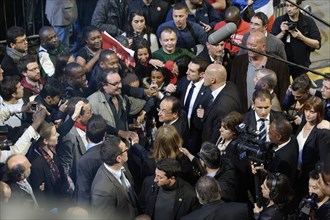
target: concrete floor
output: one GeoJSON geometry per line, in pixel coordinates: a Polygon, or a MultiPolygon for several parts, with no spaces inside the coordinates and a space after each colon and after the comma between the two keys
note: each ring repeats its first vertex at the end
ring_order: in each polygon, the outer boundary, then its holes
{"type": "MultiPolygon", "coordinates": [[[[311,67],[313,68],[330,66],[330,27],[329,27],[322,23],[314,19],[316,23],[320,30],[322,38],[322,45],[320,49],[312,53],[311,57],[312,65],[311,67]]],[[[306,0],[301,3],[305,6],[306,5],[310,5],[312,10],[312,14],[330,24],[330,4],[329,0],[306,0]]]]}

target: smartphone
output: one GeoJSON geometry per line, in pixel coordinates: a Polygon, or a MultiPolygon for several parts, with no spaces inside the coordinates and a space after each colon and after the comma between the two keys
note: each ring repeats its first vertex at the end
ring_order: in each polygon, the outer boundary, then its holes
{"type": "Polygon", "coordinates": [[[32,104],[31,107],[32,110],[37,111],[39,110],[39,106],[36,104],[32,104]]]}

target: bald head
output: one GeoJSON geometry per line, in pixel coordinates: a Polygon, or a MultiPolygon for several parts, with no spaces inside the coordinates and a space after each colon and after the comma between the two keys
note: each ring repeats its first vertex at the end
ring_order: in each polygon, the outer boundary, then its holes
{"type": "Polygon", "coordinates": [[[240,19],[240,12],[239,8],[238,8],[235,6],[231,6],[227,8],[225,12],[225,20],[228,24],[228,22],[232,22],[237,23],[240,19]]]}
{"type": "Polygon", "coordinates": [[[254,38],[256,43],[262,45],[266,45],[266,37],[262,32],[258,31],[251,33],[248,38],[248,39],[253,38],[254,38]]]}
{"type": "Polygon", "coordinates": [[[11,180],[13,180],[17,182],[23,180],[29,176],[31,172],[31,165],[27,158],[23,155],[13,155],[9,157],[6,162],[6,168],[8,176],[11,180]]]}
{"type": "Polygon", "coordinates": [[[226,82],[227,76],[227,72],[225,68],[225,67],[220,64],[210,64],[205,71],[204,78],[204,85],[211,88],[212,92],[213,91],[220,87],[226,82]]]}

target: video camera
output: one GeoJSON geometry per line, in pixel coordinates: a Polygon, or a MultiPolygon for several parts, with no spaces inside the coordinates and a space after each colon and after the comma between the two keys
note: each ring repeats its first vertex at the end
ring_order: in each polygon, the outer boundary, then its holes
{"type": "Polygon", "coordinates": [[[247,158],[251,160],[256,163],[267,163],[274,157],[275,151],[274,151],[277,146],[277,145],[269,142],[265,142],[258,140],[259,133],[253,129],[249,127],[244,123],[242,123],[236,126],[235,125],[236,134],[239,135],[237,139],[233,141],[233,143],[236,147],[239,153],[239,158],[242,159],[247,158]]]}
{"type": "Polygon", "coordinates": [[[312,193],[309,197],[305,198],[300,202],[299,207],[299,212],[298,219],[301,220],[306,220],[310,219],[311,216],[313,220],[313,218],[318,208],[317,202],[318,196],[318,195],[314,193],[312,193]]]}

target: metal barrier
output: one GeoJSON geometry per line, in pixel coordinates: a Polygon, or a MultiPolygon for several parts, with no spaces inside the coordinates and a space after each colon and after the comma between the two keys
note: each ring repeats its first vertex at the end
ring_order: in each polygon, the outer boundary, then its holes
{"type": "Polygon", "coordinates": [[[26,31],[28,39],[38,38],[38,32],[41,27],[49,24],[45,16],[44,9],[45,11],[45,4],[46,0],[0,0],[0,6],[1,10],[0,14],[3,14],[3,16],[0,16],[0,43],[6,43],[6,30],[12,26],[18,26],[23,27],[26,31]]]}
{"type": "MultiPolygon", "coordinates": [[[[38,32],[41,27],[45,25],[50,25],[44,13],[46,0],[0,0],[0,4],[1,8],[0,13],[4,15],[0,17],[0,43],[2,44],[6,42],[6,32],[9,27],[14,26],[18,26],[23,27],[26,31],[28,39],[33,39],[38,38],[38,32]]],[[[282,0],[278,5],[274,7],[275,18],[282,15],[286,13],[285,6],[285,2],[286,1],[282,0]]],[[[307,5],[303,8],[311,12],[311,6],[307,5]]]]}

